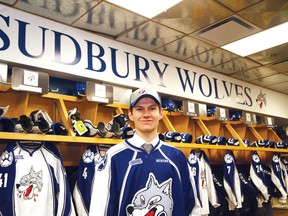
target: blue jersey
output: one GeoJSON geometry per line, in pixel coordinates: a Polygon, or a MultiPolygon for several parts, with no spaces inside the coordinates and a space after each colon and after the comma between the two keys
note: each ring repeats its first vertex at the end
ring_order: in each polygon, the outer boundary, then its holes
{"type": "Polygon", "coordinates": [[[260,199],[260,197],[257,198],[259,203],[264,202],[268,202],[270,196],[269,191],[269,187],[265,174],[264,174],[262,165],[261,160],[257,152],[255,151],[253,151],[252,156],[252,162],[250,166],[250,176],[252,181],[256,187],[261,193],[263,197],[263,199],[260,199]]]}
{"type": "Polygon", "coordinates": [[[243,202],[242,203],[242,207],[239,211],[239,212],[244,213],[251,212],[251,215],[254,215],[252,214],[255,208],[256,210],[257,208],[258,207],[256,198],[259,192],[258,190],[253,183],[246,175],[246,173],[242,171],[242,173],[240,170],[239,175],[239,176],[241,184],[241,190],[243,202]]]}
{"type": "Polygon", "coordinates": [[[281,193],[281,197],[279,197],[279,201],[283,203],[286,203],[288,190],[288,177],[286,169],[284,165],[281,160],[279,153],[274,153],[272,160],[271,175],[271,179],[274,184],[279,192],[281,193]]]}
{"type": "Polygon", "coordinates": [[[234,155],[232,151],[228,150],[225,155],[224,157],[223,172],[223,184],[229,198],[229,210],[234,210],[236,206],[236,208],[242,208],[242,201],[241,196],[242,198],[241,189],[241,184],[236,164],[234,155]]]}
{"type": "Polygon", "coordinates": [[[73,205],[67,178],[60,154],[56,147],[52,144],[39,142],[34,143],[30,141],[20,141],[18,142],[12,142],[8,144],[0,159],[0,215],[7,216],[15,216],[19,215],[30,216],[63,216],[75,215],[75,211],[73,205]]]}
{"type": "Polygon", "coordinates": [[[91,201],[92,185],[95,173],[95,171],[103,158],[102,155],[99,145],[92,145],[87,147],[87,148],[83,154],[79,165],[78,171],[78,175],[76,183],[73,192],[73,197],[75,205],[75,206],[78,216],[85,216],[89,214],[90,202],[91,201]]]}
{"type": "Polygon", "coordinates": [[[194,195],[189,175],[187,160],[182,151],[158,139],[157,143],[149,154],[135,143],[134,136],[110,148],[107,153],[101,165],[98,166],[94,180],[90,210],[89,215],[109,216],[140,215],[147,215],[188,216],[195,205],[194,195]]]}

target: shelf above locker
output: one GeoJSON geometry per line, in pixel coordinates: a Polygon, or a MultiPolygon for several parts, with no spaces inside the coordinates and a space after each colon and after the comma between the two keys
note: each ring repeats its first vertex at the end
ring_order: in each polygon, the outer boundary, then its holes
{"type": "MultiPolygon", "coordinates": [[[[72,143],[87,144],[108,144],[112,145],[117,144],[123,141],[123,139],[109,138],[88,137],[72,136],[51,135],[39,134],[30,134],[18,133],[0,132],[0,140],[18,140],[35,141],[58,142],[72,143]]],[[[252,151],[275,152],[280,152],[287,153],[288,150],[286,149],[267,148],[255,147],[236,146],[216,145],[188,143],[167,142],[176,147],[182,149],[182,148],[195,149],[211,149],[239,151],[252,151]]]]}

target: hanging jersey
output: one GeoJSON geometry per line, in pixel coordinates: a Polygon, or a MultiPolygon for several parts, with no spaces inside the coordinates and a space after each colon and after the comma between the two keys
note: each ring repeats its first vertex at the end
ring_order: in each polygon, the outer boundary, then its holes
{"type": "MultiPolygon", "coordinates": [[[[221,168],[221,174],[219,173],[214,172],[212,175],[213,176],[213,180],[217,194],[218,198],[219,199],[221,204],[219,207],[215,208],[211,205],[210,206],[210,212],[209,216],[217,216],[226,215],[229,210],[228,205],[228,201],[227,203],[228,196],[225,190],[223,183],[223,171],[221,168]]],[[[212,167],[212,172],[216,169],[214,166],[214,170],[212,167]]]]}
{"type": "Polygon", "coordinates": [[[189,174],[186,157],[180,150],[160,140],[149,154],[143,149],[136,146],[132,137],[110,148],[107,152],[104,159],[97,169],[97,175],[95,175],[92,193],[90,209],[89,215],[109,216],[138,215],[165,215],[170,216],[175,215],[188,216],[195,205],[195,203],[192,186],[189,178],[189,174]]]}
{"type": "Polygon", "coordinates": [[[25,140],[20,142],[12,142],[8,144],[0,159],[0,178],[1,182],[0,187],[0,215],[15,216],[19,215],[28,216],[66,216],[75,215],[75,211],[73,205],[65,169],[62,163],[61,155],[55,146],[50,143],[41,143],[27,144],[25,140]]]}
{"type": "Polygon", "coordinates": [[[200,200],[201,206],[201,215],[207,215],[210,213],[209,210],[209,201],[214,208],[221,206],[220,205],[217,195],[215,187],[213,181],[212,171],[207,157],[204,151],[197,152],[197,154],[195,150],[192,150],[188,158],[189,169],[191,170],[190,173],[194,179],[196,184],[198,199],[200,200]]]}
{"type": "Polygon", "coordinates": [[[201,199],[200,198],[199,183],[199,165],[195,150],[191,150],[190,154],[189,155],[187,160],[188,164],[189,173],[191,181],[195,183],[195,188],[198,200],[201,207],[202,207],[201,199]]]}
{"type": "Polygon", "coordinates": [[[233,210],[236,208],[240,208],[242,207],[242,203],[241,186],[237,168],[234,155],[232,151],[228,150],[225,155],[224,157],[223,172],[223,184],[227,194],[229,198],[228,200],[229,202],[229,210],[233,210]]]}
{"type": "Polygon", "coordinates": [[[242,208],[238,211],[247,215],[248,212],[251,212],[251,216],[253,211],[253,210],[257,208],[257,202],[256,198],[259,192],[258,190],[253,183],[247,176],[242,170],[242,172],[239,172],[239,176],[241,185],[241,191],[243,199],[242,204],[242,208]]]}
{"type": "Polygon", "coordinates": [[[263,199],[260,199],[260,197],[258,197],[260,206],[261,204],[261,202],[268,202],[270,195],[269,193],[267,181],[264,172],[263,174],[263,170],[260,157],[256,151],[253,151],[252,156],[252,161],[250,167],[250,176],[253,183],[256,187],[261,193],[263,197],[263,199]]]}
{"type": "Polygon", "coordinates": [[[99,148],[99,145],[92,145],[87,147],[87,148],[83,154],[79,165],[78,172],[78,177],[75,186],[73,190],[73,197],[75,205],[75,206],[78,216],[85,216],[89,214],[90,202],[91,201],[92,185],[95,173],[95,171],[100,163],[102,161],[103,157],[99,148]]]}
{"type": "Polygon", "coordinates": [[[279,199],[280,202],[282,203],[286,203],[288,190],[287,192],[288,186],[288,177],[286,169],[284,165],[281,160],[280,156],[278,153],[274,153],[272,160],[271,177],[271,179],[274,184],[281,194],[282,195],[279,199]]]}
{"type": "Polygon", "coordinates": [[[281,196],[281,194],[274,184],[271,179],[271,165],[267,164],[262,164],[262,169],[265,176],[266,182],[267,182],[268,190],[270,197],[275,197],[280,198],[281,196]]]}

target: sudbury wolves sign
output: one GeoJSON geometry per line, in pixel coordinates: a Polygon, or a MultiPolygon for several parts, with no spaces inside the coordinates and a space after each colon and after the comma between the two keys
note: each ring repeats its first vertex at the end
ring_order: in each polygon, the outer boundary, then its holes
{"type": "Polygon", "coordinates": [[[153,86],[158,92],[207,103],[207,102],[221,106],[231,107],[239,109],[287,118],[288,114],[285,109],[288,96],[267,89],[263,89],[253,85],[185,63],[127,45],[74,28],[55,22],[28,14],[5,6],[0,4],[0,59],[7,62],[30,66],[39,70],[50,71],[53,76],[64,77],[81,77],[81,80],[86,79],[117,85],[133,87],[148,86],[153,86]],[[265,104],[259,105],[259,94],[265,95],[265,104]]]}

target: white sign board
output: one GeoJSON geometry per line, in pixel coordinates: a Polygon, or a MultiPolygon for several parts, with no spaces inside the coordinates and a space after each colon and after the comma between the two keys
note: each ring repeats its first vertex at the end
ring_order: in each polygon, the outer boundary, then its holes
{"type": "Polygon", "coordinates": [[[137,88],[143,86],[151,86],[161,93],[178,96],[184,98],[205,103],[215,104],[222,106],[279,117],[288,118],[287,106],[288,96],[277,92],[266,89],[235,79],[179,61],[137,48],[87,32],[74,28],[46,19],[23,12],[0,4],[0,27],[1,31],[0,38],[0,59],[47,70],[54,71],[54,75],[60,77],[68,77],[72,75],[78,77],[85,78],[92,81],[101,81],[101,83],[111,83],[120,86],[125,86],[133,88],[137,88]]]}

